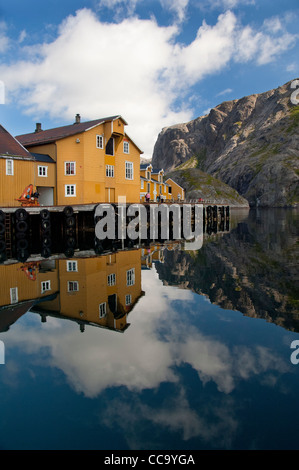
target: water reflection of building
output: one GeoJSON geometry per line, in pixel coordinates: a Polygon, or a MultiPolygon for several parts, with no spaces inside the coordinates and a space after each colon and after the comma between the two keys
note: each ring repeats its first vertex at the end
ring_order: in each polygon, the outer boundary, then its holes
{"type": "MultiPolygon", "coordinates": [[[[82,332],[86,324],[122,331],[128,327],[128,315],[132,310],[140,297],[144,294],[141,288],[141,256],[140,249],[126,251],[122,251],[98,257],[70,259],[47,260],[36,263],[20,263],[0,266],[1,277],[3,281],[0,288],[0,320],[4,311],[6,319],[11,318],[13,323],[20,315],[25,313],[29,310],[40,314],[44,322],[49,314],[50,315],[75,321],[79,324],[82,332]]],[[[2,324],[1,331],[8,329],[2,324]]]]}
{"type": "Polygon", "coordinates": [[[159,262],[160,263],[164,263],[165,249],[169,250],[171,251],[175,249],[180,249],[181,245],[180,241],[175,241],[164,244],[151,244],[142,248],[141,251],[141,263],[142,269],[151,269],[155,263],[159,262]]]}

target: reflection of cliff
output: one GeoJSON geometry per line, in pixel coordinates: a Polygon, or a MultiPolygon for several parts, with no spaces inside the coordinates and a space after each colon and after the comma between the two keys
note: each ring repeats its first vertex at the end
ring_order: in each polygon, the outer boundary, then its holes
{"type": "Polygon", "coordinates": [[[217,304],[224,309],[237,310],[248,316],[262,318],[291,330],[299,331],[298,266],[298,229],[299,215],[291,211],[277,210],[263,210],[259,212],[251,211],[246,221],[241,222],[229,233],[214,241],[204,244],[201,250],[195,253],[189,253],[182,251],[165,252],[165,263],[156,267],[160,277],[166,284],[175,285],[192,290],[197,293],[207,295],[211,302],[217,304]]]}
{"type": "Polygon", "coordinates": [[[29,310],[40,314],[43,321],[46,321],[47,315],[74,320],[79,324],[83,332],[85,325],[90,324],[119,331],[123,331],[128,327],[127,318],[140,296],[144,294],[141,288],[141,252],[136,249],[90,258],[47,260],[36,263],[19,263],[0,266],[0,274],[3,281],[0,287],[0,320],[1,331],[7,330],[12,323],[29,310]]]}

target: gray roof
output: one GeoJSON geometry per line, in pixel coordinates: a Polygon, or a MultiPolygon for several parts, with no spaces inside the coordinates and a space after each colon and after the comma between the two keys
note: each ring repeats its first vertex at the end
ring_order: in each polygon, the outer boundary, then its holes
{"type": "Polygon", "coordinates": [[[31,151],[31,155],[35,158],[34,159],[39,162],[50,163],[55,163],[55,161],[48,155],[41,154],[37,153],[32,153],[31,151]]]}

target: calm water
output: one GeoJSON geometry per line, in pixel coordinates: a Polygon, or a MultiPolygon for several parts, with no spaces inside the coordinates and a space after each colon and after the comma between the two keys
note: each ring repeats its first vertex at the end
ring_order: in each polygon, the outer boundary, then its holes
{"type": "Polygon", "coordinates": [[[196,252],[187,252],[178,245],[144,247],[140,249],[87,258],[77,257],[69,264],[65,257],[31,266],[22,263],[1,265],[0,337],[5,349],[5,363],[0,365],[0,449],[36,449],[176,450],[219,449],[299,449],[299,365],[291,363],[291,341],[299,340],[298,273],[298,241],[299,213],[289,210],[262,210],[232,215],[230,231],[207,236],[201,249],[196,252]]]}

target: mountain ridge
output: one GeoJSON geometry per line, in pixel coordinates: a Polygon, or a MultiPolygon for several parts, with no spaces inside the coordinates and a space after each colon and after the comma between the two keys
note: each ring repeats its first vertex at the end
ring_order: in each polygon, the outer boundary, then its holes
{"type": "Polygon", "coordinates": [[[299,106],[292,103],[291,97],[295,90],[291,87],[293,80],[284,85],[266,92],[220,103],[207,114],[186,123],[176,124],[162,129],[155,143],[152,160],[153,166],[159,165],[168,173],[175,171],[181,166],[193,161],[192,166],[216,178],[233,188],[253,206],[278,207],[295,206],[299,204],[299,106]]]}

